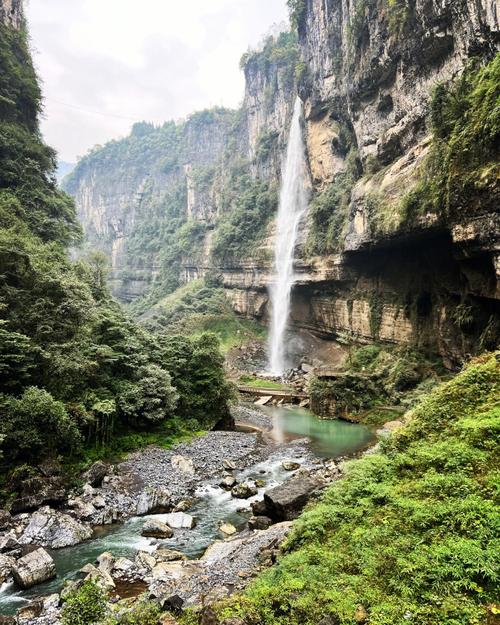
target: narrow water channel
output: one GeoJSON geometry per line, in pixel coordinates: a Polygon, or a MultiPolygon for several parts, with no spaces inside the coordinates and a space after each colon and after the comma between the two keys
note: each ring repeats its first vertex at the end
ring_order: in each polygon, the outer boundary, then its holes
{"type": "MultiPolygon", "coordinates": [[[[265,483],[256,496],[248,500],[234,499],[230,493],[213,484],[203,484],[198,488],[196,501],[189,513],[198,520],[195,529],[182,531],[177,530],[171,539],[161,541],[141,536],[141,529],[147,517],[133,518],[123,524],[98,528],[93,539],[72,547],[52,551],[51,554],[55,561],[58,575],[55,579],[25,591],[20,590],[12,583],[3,585],[0,591],[0,614],[12,614],[29,601],[38,596],[59,592],[65,580],[76,578],[80,568],[89,562],[93,563],[102,552],[109,551],[116,556],[134,557],[138,550],[153,551],[159,546],[180,550],[190,558],[198,558],[212,542],[223,537],[219,530],[220,521],[228,521],[238,529],[243,529],[250,515],[248,509],[251,502],[262,498],[264,491],[290,478],[291,474],[282,468],[283,460],[293,460],[302,463],[306,460],[302,455],[290,456],[290,447],[285,445],[296,439],[307,439],[307,460],[318,458],[336,458],[352,455],[368,446],[375,439],[373,430],[365,426],[336,420],[328,421],[318,419],[307,410],[291,406],[277,407],[264,407],[265,414],[271,417],[273,428],[267,435],[277,444],[267,459],[240,472],[236,476],[239,482],[262,479],[265,483]]],[[[155,515],[155,518],[162,519],[162,515],[155,515]]]]}

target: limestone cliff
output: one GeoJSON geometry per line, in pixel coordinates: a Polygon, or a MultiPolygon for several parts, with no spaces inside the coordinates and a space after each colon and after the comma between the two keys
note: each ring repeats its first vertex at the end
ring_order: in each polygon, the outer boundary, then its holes
{"type": "Polygon", "coordinates": [[[272,260],[273,209],[291,109],[297,88],[305,107],[305,131],[313,197],[307,220],[303,225],[297,263],[298,281],[292,297],[292,323],[326,338],[344,337],[356,341],[383,341],[416,345],[440,352],[451,365],[466,354],[491,345],[498,337],[499,312],[498,199],[498,153],[485,146],[472,172],[457,169],[465,184],[453,186],[450,172],[436,179],[445,150],[452,131],[436,120],[446,100],[470,97],[446,91],[458,81],[465,92],[467,79],[495,57],[500,41],[498,6],[493,0],[297,0],[292,7],[298,31],[300,54],[291,34],[268,39],[263,49],[242,58],[246,81],[244,104],[238,112],[220,110],[197,114],[173,130],[139,126],[127,140],[96,150],[80,163],[66,187],[75,195],[91,246],[100,242],[112,257],[116,295],[129,301],[146,291],[160,297],[159,284],[169,288],[209,273],[218,273],[237,313],[266,319],[272,260]],[[170,229],[177,234],[158,240],[155,231],[170,229]]]}
{"type": "Polygon", "coordinates": [[[18,29],[22,26],[24,19],[22,8],[22,0],[0,0],[0,22],[4,24],[18,29]]]}

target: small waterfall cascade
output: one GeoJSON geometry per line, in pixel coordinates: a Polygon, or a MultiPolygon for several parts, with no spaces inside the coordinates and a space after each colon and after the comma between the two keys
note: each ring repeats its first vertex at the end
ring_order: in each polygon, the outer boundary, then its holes
{"type": "Polygon", "coordinates": [[[270,288],[271,310],[271,319],[269,345],[269,372],[273,375],[282,376],[287,365],[286,356],[285,335],[289,319],[291,291],[296,278],[294,272],[294,254],[301,220],[307,210],[308,196],[306,188],[306,164],[305,149],[302,131],[302,101],[297,97],[294,107],[282,176],[282,182],[277,220],[274,262],[274,277],[270,288]]]}

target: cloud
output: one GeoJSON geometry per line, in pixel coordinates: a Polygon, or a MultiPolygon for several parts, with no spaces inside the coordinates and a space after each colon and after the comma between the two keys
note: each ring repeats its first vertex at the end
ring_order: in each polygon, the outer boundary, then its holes
{"type": "Polygon", "coordinates": [[[35,62],[43,87],[45,106],[42,129],[48,142],[58,150],[63,160],[73,160],[94,145],[127,134],[133,121],[146,120],[160,123],[167,119],[179,119],[196,110],[214,105],[237,106],[243,95],[243,78],[238,66],[240,56],[251,46],[255,46],[273,24],[286,19],[285,0],[140,0],[29,0],[27,10],[35,62]]]}

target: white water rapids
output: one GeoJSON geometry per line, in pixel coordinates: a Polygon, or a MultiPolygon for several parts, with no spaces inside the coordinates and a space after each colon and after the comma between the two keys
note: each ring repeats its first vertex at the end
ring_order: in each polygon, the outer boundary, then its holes
{"type": "Polygon", "coordinates": [[[300,222],[307,209],[306,172],[306,161],[301,122],[302,116],[302,103],[297,96],[294,108],[282,177],[275,246],[274,277],[270,288],[271,310],[271,323],[269,345],[269,370],[272,375],[282,376],[287,364],[287,355],[285,343],[285,335],[290,313],[290,299],[292,287],[295,281],[294,266],[294,254],[300,222]]]}

